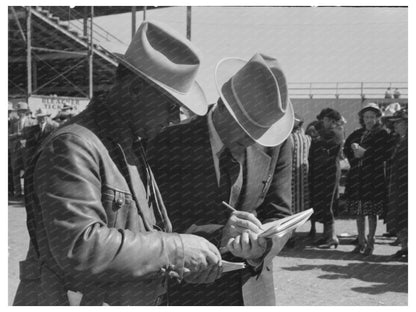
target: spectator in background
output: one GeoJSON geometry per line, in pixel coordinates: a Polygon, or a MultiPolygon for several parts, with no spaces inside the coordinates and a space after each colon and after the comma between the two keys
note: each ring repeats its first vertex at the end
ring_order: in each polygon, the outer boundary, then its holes
{"type": "Polygon", "coordinates": [[[69,121],[74,115],[73,110],[73,106],[65,101],[64,100],[64,104],[62,108],[59,112],[53,119],[55,121],[60,124],[62,124],[69,121]]]}
{"type": "Polygon", "coordinates": [[[17,123],[19,119],[15,109],[12,102],[8,102],[8,192],[9,198],[14,196],[13,170],[12,161],[13,149],[16,142],[16,138],[14,137],[14,133],[17,132],[17,123]]]}
{"type": "Polygon", "coordinates": [[[388,87],[385,92],[385,99],[392,99],[393,97],[392,90],[391,92],[391,87],[388,87]]]}
{"type": "Polygon", "coordinates": [[[60,125],[56,122],[50,119],[50,114],[44,109],[41,108],[36,111],[35,116],[37,123],[32,126],[27,128],[26,133],[26,158],[25,156],[26,161],[25,166],[28,167],[32,156],[45,138],[54,130],[60,125]]]}
{"type": "Polygon", "coordinates": [[[18,119],[13,120],[11,127],[11,133],[9,136],[12,145],[11,148],[12,153],[11,155],[13,176],[14,196],[19,199],[23,197],[23,191],[21,178],[25,169],[26,157],[26,151],[25,153],[26,143],[27,129],[36,123],[31,117],[31,112],[27,103],[25,102],[18,102],[16,110],[18,115],[18,119]]]}
{"type": "MultiPolygon", "coordinates": [[[[400,135],[394,131],[394,123],[392,122],[392,118],[395,113],[401,110],[401,105],[396,102],[394,103],[390,103],[385,109],[383,113],[383,117],[381,119],[383,126],[389,134],[390,144],[391,148],[390,152],[392,153],[396,145],[400,140],[400,135]]],[[[384,237],[395,237],[397,233],[395,231],[395,225],[390,215],[392,213],[394,213],[394,210],[390,209],[386,203],[383,215],[380,217],[383,218],[386,225],[386,233],[382,233],[384,237]]],[[[391,176],[392,168],[392,159],[393,158],[389,157],[386,162],[386,180],[389,181],[391,176]]],[[[400,244],[398,237],[395,242],[390,244],[396,246],[400,244]]],[[[390,189],[391,185],[389,183],[387,194],[390,195],[390,189]]]]}
{"type": "Polygon", "coordinates": [[[392,158],[391,159],[391,173],[389,178],[388,223],[390,223],[393,232],[397,233],[398,238],[402,248],[393,256],[396,258],[407,258],[408,254],[408,114],[406,108],[395,113],[390,119],[394,126],[394,130],[399,136],[399,140],[395,146],[392,158]]]}
{"type": "Polygon", "coordinates": [[[344,153],[348,159],[351,167],[348,173],[346,185],[346,190],[347,206],[349,211],[356,216],[358,235],[358,244],[353,251],[355,253],[362,253],[365,255],[372,255],[374,248],[374,242],[377,223],[377,215],[382,214],[385,203],[386,182],[384,162],[388,159],[389,143],[389,139],[387,131],[381,126],[380,119],[382,112],[376,103],[369,103],[362,108],[358,115],[361,128],[350,134],[345,142],[344,153]],[[367,241],[365,239],[365,217],[368,216],[369,230],[367,241]]]}
{"type": "Polygon", "coordinates": [[[398,88],[395,88],[393,95],[394,99],[399,99],[401,95],[401,94],[398,88]]]}
{"type": "Polygon", "coordinates": [[[313,139],[319,136],[319,133],[316,127],[319,127],[320,123],[320,121],[316,120],[308,124],[307,128],[306,126],[305,134],[308,135],[313,139]]]}
{"type": "Polygon", "coordinates": [[[331,108],[324,108],[317,117],[318,122],[315,126],[319,135],[312,140],[309,156],[310,173],[309,178],[311,205],[314,210],[314,213],[311,218],[311,230],[310,235],[313,236],[316,231],[315,226],[315,222],[323,223],[324,227],[323,238],[315,243],[321,248],[326,248],[337,247],[339,242],[335,232],[334,224],[335,222],[333,210],[337,200],[339,182],[341,173],[339,161],[344,138],[343,134],[344,132],[343,128],[344,120],[339,112],[331,108]]]}
{"type": "Polygon", "coordinates": [[[292,213],[297,213],[309,209],[310,204],[309,193],[309,185],[308,181],[309,169],[309,160],[308,162],[309,151],[311,144],[311,136],[307,135],[302,127],[304,122],[303,118],[295,114],[295,123],[291,134],[292,142],[292,213]]]}

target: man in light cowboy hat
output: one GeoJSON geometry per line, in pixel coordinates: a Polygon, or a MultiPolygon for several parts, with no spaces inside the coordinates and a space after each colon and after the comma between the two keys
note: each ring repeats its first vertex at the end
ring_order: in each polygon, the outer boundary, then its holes
{"type": "MultiPolygon", "coordinates": [[[[174,305],[243,305],[242,288],[242,277],[254,269],[261,269],[262,259],[266,248],[265,241],[257,238],[262,222],[290,215],[291,199],[291,144],[288,140],[294,121],[294,113],[289,97],[285,76],[276,59],[260,54],[256,54],[248,61],[231,58],[222,60],[217,66],[216,81],[220,97],[217,103],[211,107],[207,116],[199,117],[188,122],[167,128],[154,140],[149,148],[149,156],[175,229],[179,231],[193,232],[208,238],[221,249],[226,260],[247,261],[249,268],[242,271],[227,272],[212,285],[173,284],[169,291],[169,302],[174,305]],[[223,200],[238,210],[231,214],[222,204],[223,200]]],[[[286,236],[282,241],[282,248],[286,240],[286,236]]]]}
{"type": "Polygon", "coordinates": [[[68,121],[74,116],[73,111],[73,106],[65,101],[63,103],[63,107],[61,108],[59,112],[53,119],[54,120],[59,123],[61,124],[68,121]]]}
{"type": "Polygon", "coordinates": [[[21,281],[14,304],[67,305],[72,302],[74,291],[82,294],[81,304],[98,305],[158,305],[166,291],[166,281],[170,278],[182,279],[197,283],[213,282],[222,272],[220,251],[204,238],[194,235],[172,233],[172,227],[152,172],[147,163],[141,140],[150,139],[169,123],[170,115],[177,115],[181,104],[200,115],[206,114],[207,106],[204,94],[195,81],[200,59],[192,43],[152,22],[143,22],[137,31],[124,56],[120,56],[120,62],[114,85],[104,101],[93,99],[86,109],[47,138],[33,158],[32,196],[27,199],[28,227],[31,238],[31,248],[26,262],[21,265],[21,281]],[[35,283],[36,288],[30,286],[30,282],[35,283]]]}
{"type": "Polygon", "coordinates": [[[37,123],[32,126],[26,128],[26,149],[25,151],[26,155],[25,157],[26,161],[25,166],[26,168],[31,165],[29,163],[36,150],[49,134],[53,132],[60,125],[54,121],[49,118],[51,114],[44,109],[40,108],[35,112],[35,116],[37,123]]]}

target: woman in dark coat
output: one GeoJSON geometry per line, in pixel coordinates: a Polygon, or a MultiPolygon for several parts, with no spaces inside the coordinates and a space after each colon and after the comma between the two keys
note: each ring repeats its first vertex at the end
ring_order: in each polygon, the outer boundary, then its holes
{"type": "Polygon", "coordinates": [[[381,111],[377,104],[370,103],[363,107],[359,114],[360,123],[362,127],[350,134],[345,143],[344,154],[348,159],[351,167],[348,173],[346,184],[346,190],[347,206],[349,211],[356,216],[358,235],[358,244],[352,252],[357,253],[363,252],[366,255],[372,255],[374,248],[374,240],[377,223],[377,216],[382,214],[386,199],[386,193],[387,189],[385,171],[385,162],[388,158],[391,150],[389,136],[387,132],[380,123],[381,111]],[[365,239],[365,216],[368,216],[369,230],[367,241],[365,239]]]}
{"type": "Polygon", "coordinates": [[[345,122],[340,113],[330,108],[325,108],[321,112],[316,118],[321,121],[314,127],[318,132],[318,136],[313,139],[309,154],[310,174],[309,179],[311,207],[315,210],[311,218],[311,234],[315,233],[315,222],[323,223],[324,227],[324,237],[317,242],[318,247],[325,248],[337,247],[339,242],[335,233],[334,224],[335,221],[333,209],[338,195],[338,188],[340,176],[340,169],[339,160],[341,148],[343,141],[343,125],[345,122]]]}

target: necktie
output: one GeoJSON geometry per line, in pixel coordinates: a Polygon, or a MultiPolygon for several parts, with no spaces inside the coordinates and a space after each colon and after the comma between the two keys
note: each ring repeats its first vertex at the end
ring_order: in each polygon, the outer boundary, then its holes
{"type": "Polygon", "coordinates": [[[229,149],[224,147],[220,153],[219,161],[220,177],[220,187],[222,200],[228,202],[231,206],[236,205],[241,191],[243,179],[242,174],[242,166],[238,161],[234,159],[229,149]]]}

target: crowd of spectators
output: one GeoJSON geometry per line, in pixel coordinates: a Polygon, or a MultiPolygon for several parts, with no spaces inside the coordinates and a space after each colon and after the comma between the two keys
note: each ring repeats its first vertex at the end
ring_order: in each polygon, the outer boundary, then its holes
{"type": "Polygon", "coordinates": [[[314,207],[314,213],[310,219],[311,227],[309,235],[313,240],[316,235],[316,222],[322,223],[324,228],[322,237],[313,242],[319,248],[336,248],[339,242],[335,230],[334,209],[338,208],[340,178],[341,174],[340,161],[347,161],[349,169],[347,173],[344,197],[346,201],[346,213],[356,219],[358,237],[355,241],[356,246],[351,252],[365,256],[373,255],[375,236],[378,218],[384,219],[388,236],[397,236],[397,243],[403,247],[392,257],[407,260],[408,249],[407,240],[408,216],[408,192],[407,179],[408,173],[407,144],[407,108],[401,107],[399,103],[391,103],[384,110],[374,103],[370,103],[363,106],[357,115],[361,127],[346,136],[343,127],[346,122],[345,118],[337,111],[331,108],[324,108],[315,120],[306,127],[306,131],[302,130],[303,120],[300,116],[296,116],[296,121],[291,138],[293,146],[292,181],[292,209],[294,213],[314,207]],[[366,235],[366,218],[369,227],[366,235]]]}
{"type": "Polygon", "coordinates": [[[18,199],[23,199],[24,191],[24,173],[27,168],[31,156],[37,148],[49,134],[61,124],[69,120],[73,115],[73,107],[65,102],[63,107],[55,117],[51,118],[51,114],[42,108],[35,110],[35,116],[27,103],[22,101],[15,104],[8,102],[8,188],[9,198],[18,199]]]}

